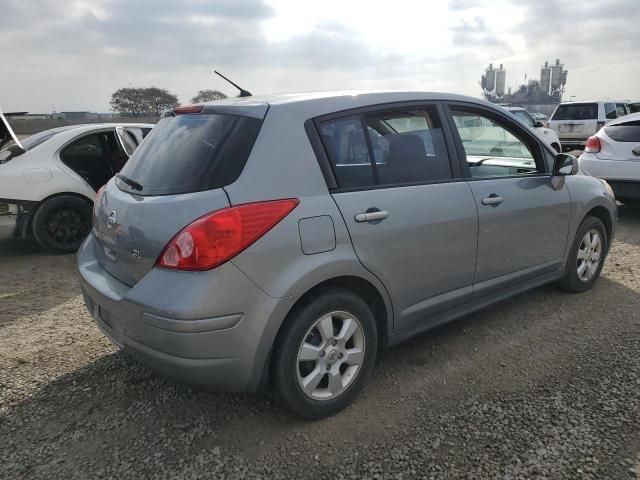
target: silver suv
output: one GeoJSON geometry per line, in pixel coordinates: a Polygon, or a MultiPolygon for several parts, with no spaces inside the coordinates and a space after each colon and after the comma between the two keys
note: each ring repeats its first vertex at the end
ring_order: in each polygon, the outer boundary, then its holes
{"type": "Polygon", "coordinates": [[[99,192],[94,207],[93,230],[77,254],[85,303],[98,326],[113,342],[159,372],[185,382],[221,391],[255,391],[264,386],[273,385],[286,406],[302,417],[319,418],[332,414],[350,403],[369,379],[380,351],[428,329],[534,287],[555,281],[574,293],[588,290],[598,278],[614,234],[617,207],[607,184],[578,171],[576,158],[555,152],[503,108],[463,96],[408,92],[375,93],[345,92],[232,99],[173,109],[159,122],[119,174],[99,192]]]}

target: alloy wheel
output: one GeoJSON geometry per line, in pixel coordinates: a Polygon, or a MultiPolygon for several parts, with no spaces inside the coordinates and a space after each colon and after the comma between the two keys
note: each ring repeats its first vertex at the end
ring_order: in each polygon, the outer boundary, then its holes
{"type": "Polygon", "coordinates": [[[308,396],[316,400],[327,400],[335,398],[344,392],[352,383],[360,371],[365,356],[365,339],[363,327],[356,317],[346,312],[340,311],[334,311],[317,319],[306,333],[299,348],[296,361],[298,383],[303,392],[308,396]]]}
{"type": "Polygon", "coordinates": [[[600,263],[602,252],[602,240],[598,229],[590,229],[584,236],[578,248],[576,264],[577,273],[580,280],[585,283],[590,281],[594,276],[600,263]]]}
{"type": "Polygon", "coordinates": [[[89,232],[90,226],[88,215],[78,209],[67,207],[54,211],[48,219],[46,226],[46,231],[52,243],[59,247],[64,248],[75,247],[79,245],[89,232]]]}

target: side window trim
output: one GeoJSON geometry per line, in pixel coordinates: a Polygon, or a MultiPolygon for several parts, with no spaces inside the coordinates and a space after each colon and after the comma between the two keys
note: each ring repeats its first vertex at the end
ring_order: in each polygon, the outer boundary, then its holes
{"type": "Polygon", "coordinates": [[[372,170],[373,176],[373,186],[378,186],[380,185],[379,181],[380,179],[377,165],[375,160],[375,156],[370,136],[368,132],[368,127],[365,116],[365,112],[361,112],[359,116],[364,137],[372,170]]]}
{"type": "Polygon", "coordinates": [[[465,180],[472,181],[505,178],[522,178],[522,175],[509,175],[490,177],[472,177],[470,169],[466,160],[466,154],[459,134],[458,133],[453,117],[452,109],[457,108],[468,112],[475,113],[499,120],[506,121],[511,128],[505,129],[517,137],[526,139],[526,144],[531,147],[537,169],[542,171],[527,176],[549,176],[551,175],[544,159],[544,150],[537,138],[534,138],[530,132],[518,125],[501,112],[496,112],[481,105],[472,104],[458,101],[448,101],[443,104],[446,114],[446,121],[453,133],[455,147],[458,154],[459,165],[463,173],[465,180]]]}
{"type": "Polygon", "coordinates": [[[338,188],[335,171],[333,166],[323,145],[321,139],[319,126],[315,119],[309,119],[304,122],[304,127],[310,142],[314,154],[329,190],[331,191],[338,188]]]}
{"type": "MultiPolygon", "coordinates": [[[[305,121],[304,127],[328,188],[333,193],[379,189],[386,188],[399,188],[411,186],[459,182],[466,180],[460,167],[461,157],[454,144],[454,137],[445,110],[446,106],[442,100],[420,100],[418,101],[395,102],[355,108],[332,113],[312,118],[305,121]],[[394,184],[374,185],[359,187],[339,187],[334,166],[329,158],[321,138],[320,129],[320,122],[335,120],[352,116],[358,116],[363,124],[364,132],[366,132],[366,125],[365,114],[370,113],[397,110],[427,108],[434,107],[439,118],[445,141],[445,146],[453,178],[445,179],[394,184]]],[[[373,151],[369,135],[365,135],[368,152],[374,175],[374,181],[378,182],[373,151]]]]}

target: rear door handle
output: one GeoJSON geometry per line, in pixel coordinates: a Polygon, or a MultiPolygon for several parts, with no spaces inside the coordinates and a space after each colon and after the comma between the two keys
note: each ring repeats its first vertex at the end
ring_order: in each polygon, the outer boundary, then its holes
{"type": "Polygon", "coordinates": [[[482,204],[485,205],[498,205],[502,203],[503,203],[504,199],[503,197],[496,194],[491,194],[489,197],[482,199],[482,204]]]}
{"type": "Polygon", "coordinates": [[[374,211],[356,214],[355,217],[355,221],[360,223],[364,222],[379,221],[384,219],[388,217],[388,211],[383,211],[377,210],[379,211],[374,211]]]}

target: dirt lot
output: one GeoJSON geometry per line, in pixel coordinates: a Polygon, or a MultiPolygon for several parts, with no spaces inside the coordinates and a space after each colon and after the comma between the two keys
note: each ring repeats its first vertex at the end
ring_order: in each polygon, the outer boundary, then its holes
{"type": "Polygon", "coordinates": [[[354,405],[334,418],[310,423],[292,418],[266,397],[201,393],[157,376],[115,351],[91,322],[79,296],[73,257],[44,254],[32,243],[0,245],[0,479],[161,478],[387,478],[504,479],[529,478],[633,478],[640,445],[640,214],[622,208],[616,241],[598,285],[588,294],[570,295],[545,286],[410,341],[386,353],[372,382],[354,405]]]}

